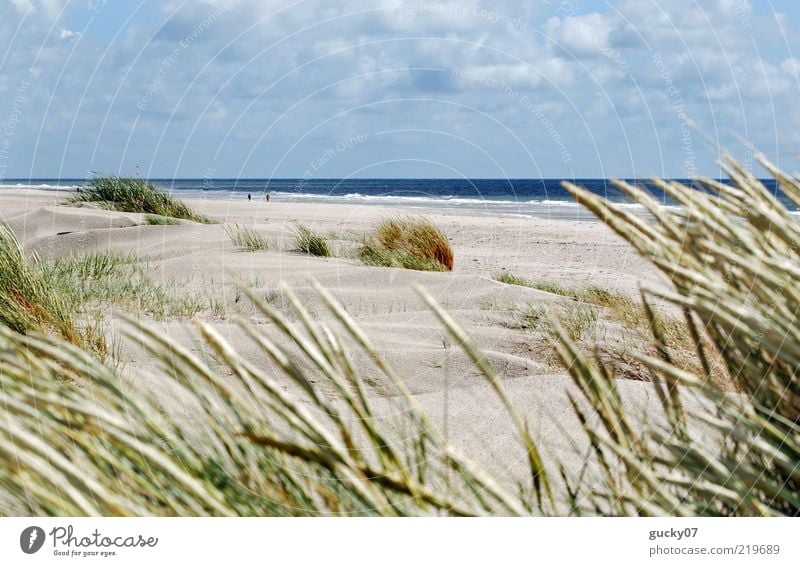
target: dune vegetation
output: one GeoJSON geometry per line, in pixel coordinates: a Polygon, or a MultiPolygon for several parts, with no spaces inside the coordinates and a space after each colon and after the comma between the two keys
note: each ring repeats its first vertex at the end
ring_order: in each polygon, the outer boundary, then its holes
{"type": "Polygon", "coordinates": [[[319,257],[330,257],[332,253],[325,237],[316,233],[306,226],[299,225],[295,230],[295,249],[300,252],[319,257]]]}
{"type": "Polygon", "coordinates": [[[146,225],[160,225],[164,226],[175,225],[179,225],[182,223],[180,221],[174,218],[166,216],[154,215],[151,214],[146,216],[146,225]]]}
{"type": "Polygon", "coordinates": [[[99,204],[110,209],[122,212],[143,213],[148,215],[147,220],[149,224],[169,224],[168,218],[189,220],[200,223],[211,223],[210,219],[195,212],[184,203],[156,187],[144,179],[113,176],[99,176],[89,180],[88,185],[82,188],[69,198],[67,202],[71,204],[90,202],[99,204]]]}
{"type": "Polygon", "coordinates": [[[589,303],[604,307],[625,309],[632,307],[635,303],[631,299],[622,295],[594,285],[575,288],[568,287],[551,281],[534,281],[517,276],[507,271],[502,271],[494,275],[494,279],[502,283],[527,287],[561,296],[568,297],[578,301],[589,303]]]}
{"type": "MultiPolygon", "coordinates": [[[[507,408],[510,424],[528,456],[528,478],[513,484],[493,476],[466,458],[432,424],[406,386],[343,307],[326,290],[315,284],[318,301],[331,313],[331,325],[310,314],[288,287],[282,290],[293,311],[290,319],[247,289],[243,290],[272,325],[239,323],[254,345],[287,378],[279,383],[271,370],[250,361],[209,324],[196,320],[198,332],[214,359],[202,359],[147,324],[128,318],[126,334],[161,363],[160,379],[196,407],[198,417],[190,422],[165,410],[162,401],[135,379],[121,388],[118,374],[59,333],[57,308],[43,300],[33,319],[45,321],[28,329],[6,316],[0,326],[0,374],[6,418],[0,421],[0,488],[19,512],[48,515],[527,515],[602,514],[625,515],[800,515],[800,264],[799,221],[749,172],[730,160],[724,164],[734,186],[703,180],[711,195],[673,182],[659,184],[680,206],[667,210],[648,194],[623,182],[617,185],[648,209],[653,219],[645,219],[576,186],[565,184],[576,199],[650,260],[673,283],[670,292],[642,289],[642,311],[649,324],[651,351],[637,354],[637,360],[649,369],[667,424],[639,426],[626,411],[613,369],[597,352],[587,352],[556,317],[550,317],[549,340],[580,394],[572,403],[590,447],[600,482],[581,482],[582,472],[546,460],[481,349],[423,289],[419,293],[507,408]],[[651,304],[655,299],[676,305],[699,361],[696,372],[679,365],[651,304]],[[391,391],[399,409],[393,423],[376,418],[367,389],[379,386],[391,391]],[[712,377],[712,356],[721,357],[733,391],[720,388],[712,377]],[[374,366],[367,381],[351,363],[356,354],[369,356],[374,366]],[[700,399],[687,410],[686,395],[700,399]]],[[[404,255],[412,252],[407,221],[391,221],[378,241],[383,249],[404,255]]],[[[794,204],[800,207],[800,182],[761,160],[794,204]]],[[[0,274],[1,303],[42,293],[5,282],[0,274]]],[[[439,238],[427,257],[453,268],[439,238]]],[[[19,260],[13,251],[2,261],[12,264],[19,260]]]]}
{"type": "Polygon", "coordinates": [[[539,304],[530,304],[527,309],[510,308],[519,329],[550,331],[550,317],[555,316],[573,340],[582,342],[582,346],[601,354],[603,361],[612,368],[617,377],[645,381],[652,380],[652,372],[635,358],[640,354],[657,352],[652,339],[654,328],[671,352],[673,363],[682,370],[702,371],[702,363],[707,363],[714,382],[728,391],[733,385],[722,360],[706,335],[701,336],[706,356],[705,361],[699,358],[694,340],[685,318],[674,312],[667,312],[656,306],[595,285],[571,287],[547,280],[531,280],[517,276],[505,270],[494,275],[494,279],[502,283],[526,287],[567,298],[574,301],[549,310],[539,304]],[[609,340],[609,332],[613,333],[615,326],[618,340],[609,340]]]}
{"type": "Polygon", "coordinates": [[[203,297],[180,291],[177,282],[155,281],[146,265],[147,257],[106,252],[43,260],[36,253],[26,253],[13,232],[7,225],[0,223],[0,324],[22,335],[50,334],[70,343],[83,348],[104,360],[108,354],[109,347],[104,336],[104,316],[101,311],[106,307],[117,307],[159,320],[167,318],[191,316],[208,308],[203,297]]]}
{"type": "Polygon", "coordinates": [[[89,315],[105,307],[114,307],[160,320],[175,317],[188,317],[206,309],[206,301],[198,294],[185,291],[178,280],[157,280],[148,265],[148,257],[135,254],[125,254],[110,252],[97,252],[52,260],[42,264],[43,274],[62,303],[69,306],[69,311],[78,315],[89,315]]]}
{"type": "Polygon", "coordinates": [[[386,219],[379,224],[374,236],[365,238],[359,251],[359,258],[368,265],[403,268],[422,271],[452,271],[454,264],[453,252],[445,233],[426,218],[412,218],[395,217],[386,219]]]}
{"type": "Polygon", "coordinates": [[[233,243],[238,247],[251,252],[269,250],[275,247],[267,238],[255,230],[246,226],[236,224],[234,225],[225,227],[226,232],[233,243]]]}
{"type": "Polygon", "coordinates": [[[45,332],[54,334],[72,343],[80,343],[79,332],[70,313],[70,306],[58,293],[51,279],[47,277],[42,263],[36,254],[26,255],[12,230],[6,224],[0,224],[0,324],[22,334],[28,334],[34,332],[45,332]]]}

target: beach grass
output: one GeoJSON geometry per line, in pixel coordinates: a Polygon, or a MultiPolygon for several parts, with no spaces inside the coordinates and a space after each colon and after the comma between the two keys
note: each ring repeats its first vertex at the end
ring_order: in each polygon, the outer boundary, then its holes
{"type": "Polygon", "coordinates": [[[165,216],[150,214],[146,216],[146,223],[149,225],[179,225],[182,223],[175,218],[165,216]]]}
{"type": "MultiPolygon", "coordinates": [[[[494,279],[502,283],[527,287],[567,298],[580,304],[567,303],[556,310],[555,315],[574,341],[583,341],[588,334],[581,329],[595,329],[600,322],[618,324],[622,329],[620,343],[610,344],[604,340],[593,345],[604,354],[604,361],[620,370],[620,374],[629,379],[650,381],[652,376],[634,357],[640,354],[654,351],[651,339],[654,331],[658,333],[673,353],[673,361],[683,370],[696,371],[700,369],[701,361],[697,356],[694,340],[684,318],[636,300],[617,292],[595,285],[574,287],[547,280],[533,280],[518,276],[508,271],[502,271],[494,275],[494,279]]],[[[707,358],[711,365],[713,379],[718,385],[730,388],[732,383],[724,368],[722,360],[713,348],[706,333],[697,336],[704,342],[707,358]]],[[[529,307],[528,311],[515,309],[520,329],[547,330],[546,317],[535,314],[544,307],[529,307]]]]}
{"type": "Polygon", "coordinates": [[[368,265],[403,268],[424,271],[451,271],[454,266],[454,258],[452,249],[444,232],[425,218],[396,217],[386,219],[379,224],[374,237],[366,237],[358,253],[360,260],[368,265]]]}
{"type": "Polygon", "coordinates": [[[563,312],[559,314],[557,319],[563,329],[573,341],[582,341],[597,328],[598,314],[597,310],[590,305],[579,303],[569,303],[563,306],[563,312]]]}
{"type": "Polygon", "coordinates": [[[99,176],[89,180],[87,185],[70,197],[67,202],[71,204],[87,202],[98,203],[110,209],[124,212],[141,213],[148,214],[147,220],[149,224],[153,215],[163,217],[188,220],[200,223],[212,223],[210,219],[193,211],[190,207],[143,179],[114,176],[99,176]]]}
{"type": "MultiPolygon", "coordinates": [[[[588,357],[561,333],[555,343],[557,351],[605,426],[600,430],[586,429],[605,449],[609,469],[618,465],[626,474],[608,486],[618,513],[742,515],[797,515],[800,511],[800,424],[800,386],[796,377],[799,367],[797,312],[800,308],[800,274],[796,242],[800,232],[800,223],[752,173],[729,158],[722,165],[734,186],[707,179],[698,180],[709,192],[700,192],[676,182],[656,182],[680,206],[675,210],[666,209],[648,193],[621,181],[616,186],[648,210],[655,220],[648,221],[570,183],[564,184],[575,198],[647,258],[671,281],[672,290],[643,289],[645,313],[650,322],[653,352],[635,357],[652,373],[663,411],[670,417],[667,430],[647,430],[646,442],[632,442],[634,435],[614,384],[600,360],[588,357]],[[685,314],[685,334],[692,343],[700,366],[695,370],[682,369],[651,305],[653,298],[671,303],[685,314]],[[730,442],[710,448],[689,425],[696,418],[730,442]],[[684,387],[708,401],[708,413],[687,414],[680,391],[684,387]],[[715,384],[712,353],[717,352],[736,393],[732,396],[715,384]]],[[[796,206],[800,204],[800,183],[759,156],[758,161],[777,179],[782,191],[796,206]]]]}
{"type": "MultiPolygon", "coordinates": [[[[517,481],[496,477],[468,459],[430,420],[413,394],[343,307],[324,288],[312,282],[316,302],[330,315],[328,324],[313,316],[287,286],[281,290],[293,312],[291,320],[248,289],[242,289],[271,324],[269,328],[241,320],[239,327],[275,368],[254,362],[207,322],[195,321],[199,335],[214,358],[213,363],[174,342],[161,329],[127,318],[127,336],[160,363],[158,379],[197,412],[192,420],[164,409],[164,399],[136,379],[121,388],[118,374],[44,324],[25,335],[0,324],[0,378],[6,415],[0,430],[0,487],[21,515],[495,515],[796,516],[800,513],[800,331],[796,320],[800,307],[800,223],[749,171],[729,160],[724,166],[735,187],[703,179],[712,195],[673,182],[663,186],[679,207],[669,210],[625,182],[617,185],[649,210],[655,220],[648,220],[576,186],[565,185],[577,200],[651,261],[672,282],[671,290],[642,289],[642,306],[653,351],[635,357],[653,376],[652,392],[666,421],[635,422],[613,371],[596,351],[585,351],[575,338],[591,328],[591,315],[576,313],[578,333],[549,315],[549,339],[577,389],[569,399],[582,428],[571,432],[588,443],[584,470],[570,469],[551,459],[529,432],[526,416],[515,407],[485,353],[429,294],[420,289],[420,297],[449,333],[448,343],[461,347],[507,412],[509,428],[527,454],[527,476],[517,481]],[[700,365],[697,371],[680,368],[651,303],[656,298],[681,310],[700,365]],[[714,384],[705,333],[735,384],[734,394],[714,384]],[[390,392],[397,412],[391,423],[376,415],[371,386],[390,392]],[[373,362],[367,378],[354,369],[355,355],[373,362]],[[597,472],[588,483],[583,473],[589,465],[597,472]],[[77,377],[72,382],[59,378],[63,370],[77,377]]],[[[800,206],[800,183],[759,158],[794,202],[800,206]]],[[[13,296],[17,287],[5,285],[3,293],[13,296]]]]}
{"type": "Polygon", "coordinates": [[[116,307],[129,312],[141,314],[159,320],[192,316],[209,308],[209,301],[198,293],[185,291],[181,282],[173,279],[157,281],[148,265],[149,258],[132,254],[121,254],[110,252],[100,252],[53,260],[43,264],[43,272],[63,304],[69,305],[70,311],[84,314],[94,312],[99,308],[116,307]]]}
{"type": "Polygon", "coordinates": [[[533,280],[518,276],[506,271],[501,271],[493,276],[495,280],[507,284],[522,286],[592,304],[613,309],[625,309],[634,307],[636,303],[628,297],[604,288],[594,285],[579,287],[569,287],[556,282],[544,280],[533,280]]]}
{"type": "Polygon", "coordinates": [[[226,232],[232,241],[236,246],[252,252],[270,250],[275,247],[268,239],[256,231],[243,225],[236,224],[234,225],[225,227],[226,232]]]}
{"type": "MultiPolygon", "coordinates": [[[[292,323],[251,291],[244,290],[282,336],[313,361],[313,371],[322,381],[300,372],[291,355],[257,326],[242,320],[241,327],[258,349],[289,377],[289,388],[274,381],[270,370],[247,362],[213,327],[197,320],[198,331],[218,362],[209,365],[150,325],[128,318],[126,333],[159,362],[162,382],[196,410],[199,420],[191,422],[164,410],[164,400],[137,380],[121,389],[118,375],[81,351],[45,334],[27,339],[0,326],[0,367],[0,381],[10,400],[8,414],[18,438],[43,438],[47,441],[14,444],[26,457],[13,457],[9,451],[0,450],[0,463],[12,473],[0,473],[0,484],[23,509],[41,515],[306,515],[436,515],[527,514],[518,492],[501,486],[476,465],[454,451],[420,409],[399,378],[374,349],[346,312],[325,290],[316,285],[320,299],[358,349],[375,358],[371,378],[397,394],[399,429],[375,418],[363,378],[355,373],[339,340],[312,322],[310,314],[287,287],[283,289],[298,322],[292,323]],[[15,401],[33,392],[42,397],[62,399],[59,405],[42,405],[35,425],[32,412],[15,401]],[[82,387],[73,387],[56,378],[52,370],[57,364],[75,374],[82,387]],[[341,404],[321,393],[327,386],[339,396],[341,404]],[[407,442],[402,430],[415,430],[414,442],[407,442]],[[39,478],[46,469],[48,483],[40,485],[39,478]],[[46,494],[57,489],[58,499],[46,494]],[[39,466],[47,458],[50,466],[39,466]]],[[[0,447],[13,442],[0,426],[0,447]]]]}
{"type": "Polygon", "coordinates": [[[294,242],[295,250],[307,254],[320,257],[330,257],[332,253],[325,237],[316,233],[306,226],[300,225],[295,228],[295,238],[294,242]]]}
{"type": "Polygon", "coordinates": [[[544,305],[531,303],[521,306],[511,304],[505,305],[490,305],[491,309],[506,313],[512,317],[511,322],[504,322],[502,326],[517,330],[548,334],[553,331],[552,321],[556,318],[574,341],[583,341],[594,336],[600,319],[597,307],[589,304],[571,302],[562,304],[544,305]]]}
{"type": "Polygon", "coordinates": [[[79,332],[72,317],[69,303],[64,301],[43,268],[42,263],[36,254],[25,254],[13,231],[5,224],[0,223],[0,323],[19,333],[26,334],[33,332],[51,332],[72,343],[80,343],[79,332]]]}

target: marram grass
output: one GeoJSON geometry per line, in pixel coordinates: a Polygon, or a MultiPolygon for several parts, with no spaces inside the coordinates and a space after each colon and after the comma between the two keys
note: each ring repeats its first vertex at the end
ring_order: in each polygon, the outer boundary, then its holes
{"type": "Polygon", "coordinates": [[[368,265],[403,268],[422,271],[452,271],[454,264],[454,257],[452,249],[445,233],[426,218],[395,217],[383,220],[377,227],[375,237],[366,237],[359,251],[359,258],[368,265]]]}
{"type": "Polygon", "coordinates": [[[72,318],[69,304],[65,302],[55,288],[52,281],[45,274],[42,263],[36,254],[26,255],[12,230],[7,225],[0,223],[0,324],[22,334],[38,331],[50,332],[69,342],[80,343],[79,331],[72,318]]]}
{"type": "MultiPolygon", "coordinates": [[[[289,355],[261,330],[243,321],[240,326],[294,385],[292,395],[265,370],[244,360],[212,327],[197,321],[198,330],[223,366],[213,368],[151,327],[129,320],[129,336],[162,362],[163,379],[182,400],[196,408],[199,424],[172,418],[152,392],[133,384],[121,385],[119,377],[88,354],[49,336],[24,336],[0,326],[0,377],[7,401],[7,417],[0,425],[0,485],[24,512],[52,515],[108,514],[113,515],[317,515],[321,514],[394,515],[442,514],[469,515],[490,513],[521,514],[529,512],[515,492],[508,491],[451,447],[434,428],[400,380],[380,357],[375,357],[375,370],[399,396],[404,429],[417,431],[411,445],[401,440],[398,430],[378,422],[349,356],[331,329],[311,324],[310,316],[287,288],[285,292],[301,323],[294,325],[251,292],[250,298],[274,323],[276,332],[289,338],[313,364],[319,385],[308,380],[289,355]],[[332,402],[322,388],[333,388],[342,402],[332,402]]],[[[348,336],[373,356],[374,348],[341,307],[322,288],[317,290],[348,336]]]]}
{"type": "Polygon", "coordinates": [[[156,187],[144,179],[113,176],[100,176],[90,180],[87,185],[71,196],[67,202],[71,204],[85,202],[95,202],[114,210],[123,212],[144,213],[148,215],[147,220],[148,224],[171,224],[170,219],[183,219],[201,223],[211,223],[210,219],[197,213],[184,203],[156,187]]]}
{"type": "Polygon", "coordinates": [[[494,279],[505,284],[521,286],[569,298],[572,302],[558,303],[551,310],[537,304],[529,305],[527,309],[512,309],[517,328],[538,331],[551,331],[548,321],[548,310],[554,314],[572,339],[582,343],[583,347],[593,347],[612,368],[617,377],[646,381],[651,379],[651,372],[637,360],[635,354],[655,351],[652,340],[653,332],[657,331],[671,351],[674,365],[683,370],[699,371],[702,363],[707,363],[714,382],[726,389],[730,389],[731,380],[717,351],[708,349],[712,345],[705,333],[701,336],[705,358],[698,357],[695,342],[683,316],[647,305],[622,294],[594,285],[574,287],[547,280],[530,280],[504,270],[494,275],[494,279]],[[608,326],[618,326],[617,340],[608,340],[608,326]],[[598,331],[598,322],[605,327],[598,331]]]}
{"type": "Polygon", "coordinates": [[[332,253],[325,237],[316,233],[306,226],[300,225],[295,228],[295,249],[300,252],[319,257],[330,257],[332,253]]]}
{"type": "MultiPolygon", "coordinates": [[[[627,411],[610,366],[582,350],[559,321],[553,317],[551,341],[577,387],[573,406],[600,472],[600,482],[581,482],[581,472],[546,460],[487,359],[470,338],[424,291],[421,295],[482,374],[509,413],[509,423],[527,452],[529,477],[516,486],[492,476],[467,459],[438,432],[404,384],[346,312],[323,288],[315,287],[335,326],[315,321],[288,289],[283,290],[295,313],[293,323],[250,292],[250,298],[273,323],[267,326],[242,321],[239,326],[285,377],[279,384],[270,372],[235,351],[213,327],[197,320],[198,330],[217,363],[211,366],[146,324],[129,320],[127,334],[161,362],[160,381],[196,411],[191,421],[173,416],[138,380],[123,380],[94,357],[53,333],[48,325],[26,335],[0,325],[0,373],[5,415],[0,421],[0,487],[15,511],[51,515],[320,515],[530,514],[707,515],[797,515],[800,511],[800,326],[796,323],[800,299],[799,222],[751,175],[731,161],[726,166],[735,186],[704,181],[716,194],[711,196],[671,182],[662,186],[682,206],[666,211],[648,195],[623,183],[618,184],[648,208],[654,219],[646,220],[573,185],[567,186],[577,199],[646,256],[674,283],[672,292],[643,291],[643,311],[654,321],[651,297],[672,302],[681,309],[701,363],[697,373],[678,368],[659,324],[651,324],[654,355],[638,355],[654,376],[653,388],[667,417],[666,424],[641,426],[627,411]],[[355,371],[346,341],[374,361],[370,376],[395,393],[400,421],[390,425],[376,417],[364,379],[355,371]],[[709,360],[713,349],[722,357],[737,391],[725,392],[712,383],[709,360]],[[689,409],[683,402],[689,393],[701,400],[689,409]],[[278,344],[289,341],[293,355],[278,344]]],[[[800,183],[763,162],[795,203],[800,204],[800,183]]]]}
{"type": "Polygon", "coordinates": [[[147,225],[157,225],[166,226],[179,225],[182,223],[180,221],[174,218],[168,216],[164,216],[152,214],[148,214],[145,219],[147,225]]]}
{"type": "Polygon", "coordinates": [[[254,229],[238,224],[225,227],[226,232],[233,243],[238,247],[252,252],[269,250],[274,247],[270,240],[254,229]]]}

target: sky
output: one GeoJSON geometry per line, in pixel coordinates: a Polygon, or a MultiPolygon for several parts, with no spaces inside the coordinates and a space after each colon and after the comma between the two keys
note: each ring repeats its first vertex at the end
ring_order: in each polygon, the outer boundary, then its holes
{"type": "Polygon", "coordinates": [[[550,178],[719,176],[717,160],[727,150],[755,171],[754,154],[760,152],[790,171],[797,170],[800,133],[800,7],[796,0],[599,0],[479,1],[249,0],[137,1],[87,0],[0,0],[0,178],[83,178],[94,173],[138,174],[153,178],[342,178],[349,177],[550,178]]]}

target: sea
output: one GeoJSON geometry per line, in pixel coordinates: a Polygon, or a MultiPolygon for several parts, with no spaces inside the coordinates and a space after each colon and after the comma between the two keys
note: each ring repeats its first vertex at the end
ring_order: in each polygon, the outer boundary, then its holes
{"type": "MultiPolygon", "coordinates": [[[[254,199],[262,199],[267,195],[276,202],[342,203],[368,206],[373,205],[419,209],[423,211],[447,211],[529,218],[571,219],[581,221],[595,220],[590,213],[577,204],[558,179],[246,179],[149,179],[153,184],[178,197],[194,197],[227,199],[236,198],[246,199],[248,194],[254,199]]],[[[86,184],[86,179],[5,179],[0,182],[0,207],[3,189],[23,187],[66,191],[78,189],[86,184]]],[[[573,179],[572,182],[625,207],[640,208],[607,179],[573,179]]],[[[675,206],[674,202],[659,189],[646,180],[626,179],[630,183],[647,188],[664,206],[675,206]]],[[[779,190],[774,179],[763,179],[764,186],[792,211],[797,209],[779,190]]],[[[693,184],[689,179],[675,179],[683,184],[693,184]]]]}

